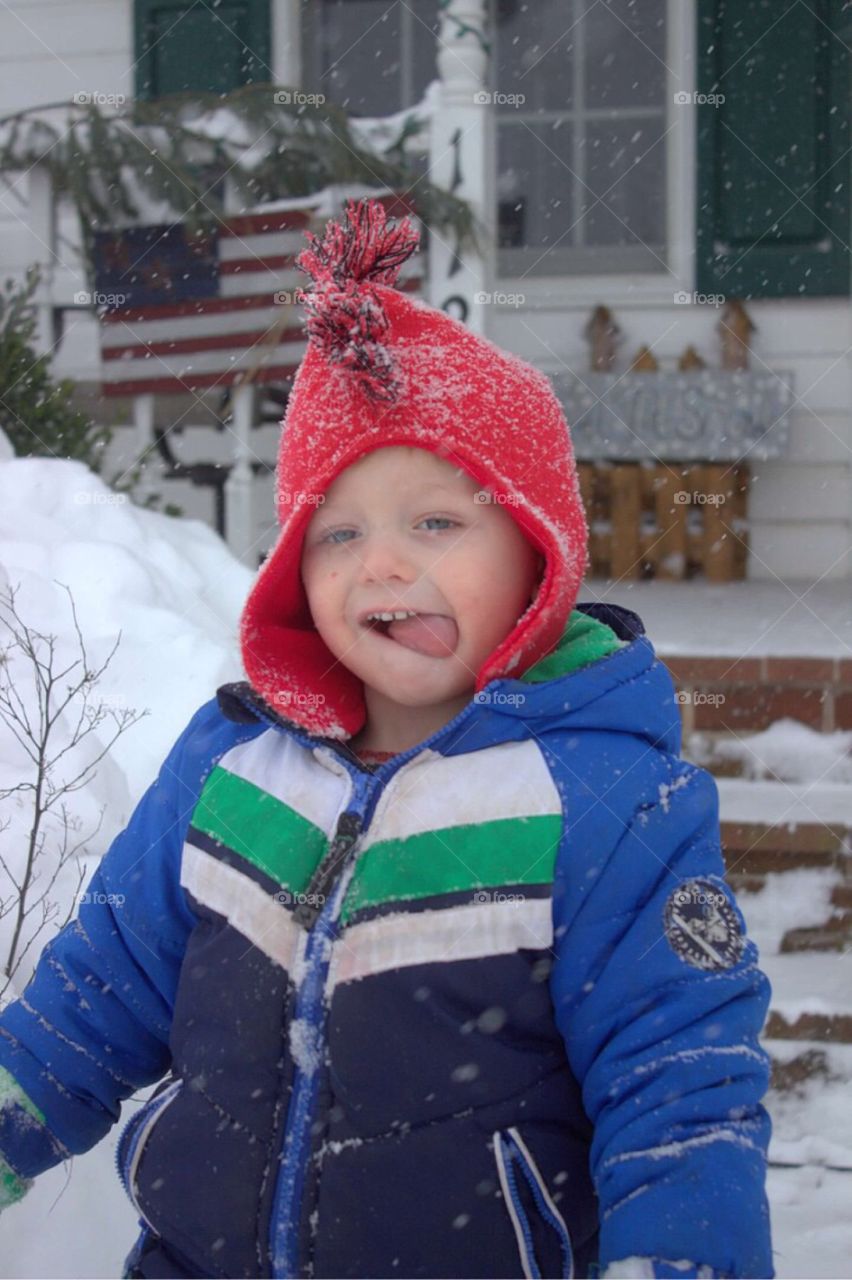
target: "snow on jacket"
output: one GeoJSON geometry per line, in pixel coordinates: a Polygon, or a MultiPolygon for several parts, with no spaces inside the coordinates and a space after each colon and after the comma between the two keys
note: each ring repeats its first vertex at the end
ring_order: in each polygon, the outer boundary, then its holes
{"type": "Polygon", "coordinates": [[[77,917],[46,948],[24,995],[0,1016],[0,1064],[11,1087],[0,1110],[0,1147],[13,1183],[93,1146],[119,1117],[120,1101],[142,1085],[163,1083],[121,1132],[117,1163],[143,1228],[125,1273],[143,1276],[562,1276],[591,1274],[773,1276],[765,1179],[768,1059],[758,1044],[770,988],[723,873],[716,784],[707,772],[680,759],[680,721],[672,683],[635,614],[614,606],[584,605],[575,610],[559,648],[517,680],[494,680],[434,736],[371,771],[341,743],[312,737],[281,718],[243,683],[225,686],[196,713],[89,884],[77,917]]]}

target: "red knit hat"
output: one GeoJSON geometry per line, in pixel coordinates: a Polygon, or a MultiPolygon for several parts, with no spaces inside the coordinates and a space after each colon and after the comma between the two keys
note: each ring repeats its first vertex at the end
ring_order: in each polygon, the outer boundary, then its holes
{"type": "Polygon", "coordinates": [[[587,530],[567,423],[546,376],[477,335],[450,316],[394,289],[400,266],[417,249],[418,233],[407,218],[391,228],[381,202],[348,200],[344,221],[328,223],[322,243],[312,234],[296,263],[314,282],[302,298],[307,311],[308,348],[296,375],[284,418],[276,478],[276,502],[281,534],[258,574],[244,608],[239,632],[247,680],[270,706],[311,733],[345,739],[359,732],[367,717],[362,681],[332,656],[313,624],[300,574],[303,537],[317,504],[339,473],[365,455],[380,448],[403,445],[428,450],[462,468],[500,500],[547,563],[535,600],[476,675],[475,693],[496,677],[518,676],[556,647],[568,622],[587,564],[587,530]]]}

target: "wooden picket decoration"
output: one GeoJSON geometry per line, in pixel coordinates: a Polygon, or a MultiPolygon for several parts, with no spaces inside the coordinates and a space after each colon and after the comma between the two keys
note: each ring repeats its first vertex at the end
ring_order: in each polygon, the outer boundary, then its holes
{"type": "Polygon", "coordinates": [[[673,580],[689,579],[701,576],[714,583],[745,579],[748,548],[747,498],[750,474],[747,464],[715,464],[578,462],[580,488],[590,530],[590,575],[616,579],[655,578],[673,580]]]}

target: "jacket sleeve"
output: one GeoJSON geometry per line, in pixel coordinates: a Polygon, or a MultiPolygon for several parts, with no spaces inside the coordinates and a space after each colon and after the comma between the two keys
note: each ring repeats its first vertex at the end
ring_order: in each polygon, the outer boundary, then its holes
{"type": "Polygon", "coordinates": [[[177,981],[188,935],[195,922],[180,885],[180,862],[185,833],[209,763],[209,743],[215,732],[214,702],[201,707],[180,736],[122,832],[116,837],[80,896],[79,913],[44,948],[26,990],[0,1014],[0,1207],[21,1197],[36,1174],[96,1144],[120,1116],[120,1102],[138,1088],[160,1079],[170,1066],[169,1033],[177,981]]]}
{"type": "Polygon", "coordinates": [[[707,771],[661,753],[666,779],[657,778],[658,793],[638,808],[618,838],[604,849],[574,847],[558,862],[554,886],[555,958],[551,982],[557,1021],[594,1130],[590,1165],[599,1200],[601,1272],[606,1275],[773,1277],[765,1172],[771,1122],[761,1102],[769,1083],[769,1059],[758,1043],[770,998],[770,986],[723,871],[716,782],[707,771]]]}

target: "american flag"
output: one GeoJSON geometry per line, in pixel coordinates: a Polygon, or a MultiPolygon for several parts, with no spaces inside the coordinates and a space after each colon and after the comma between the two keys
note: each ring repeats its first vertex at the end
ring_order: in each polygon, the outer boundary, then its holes
{"type": "MultiPolygon", "coordinates": [[[[328,215],[317,217],[317,206],[306,201],[304,208],[254,212],[221,220],[212,235],[189,237],[181,224],[139,227],[96,235],[95,302],[100,314],[102,389],[106,396],[133,396],[147,393],[168,394],[229,387],[249,378],[256,384],[283,383],[293,376],[306,347],[302,309],[296,302],[297,291],[309,283],[305,274],[295,268],[295,259],[306,245],[305,229],[320,233],[328,215]]],[[[421,290],[423,265],[420,252],[403,264],[398,287],[410,293],[421,290]]],[[[392,194],[378,197],[391,216],[400,217],[413,210],[402,198],[392,194]]]]}

